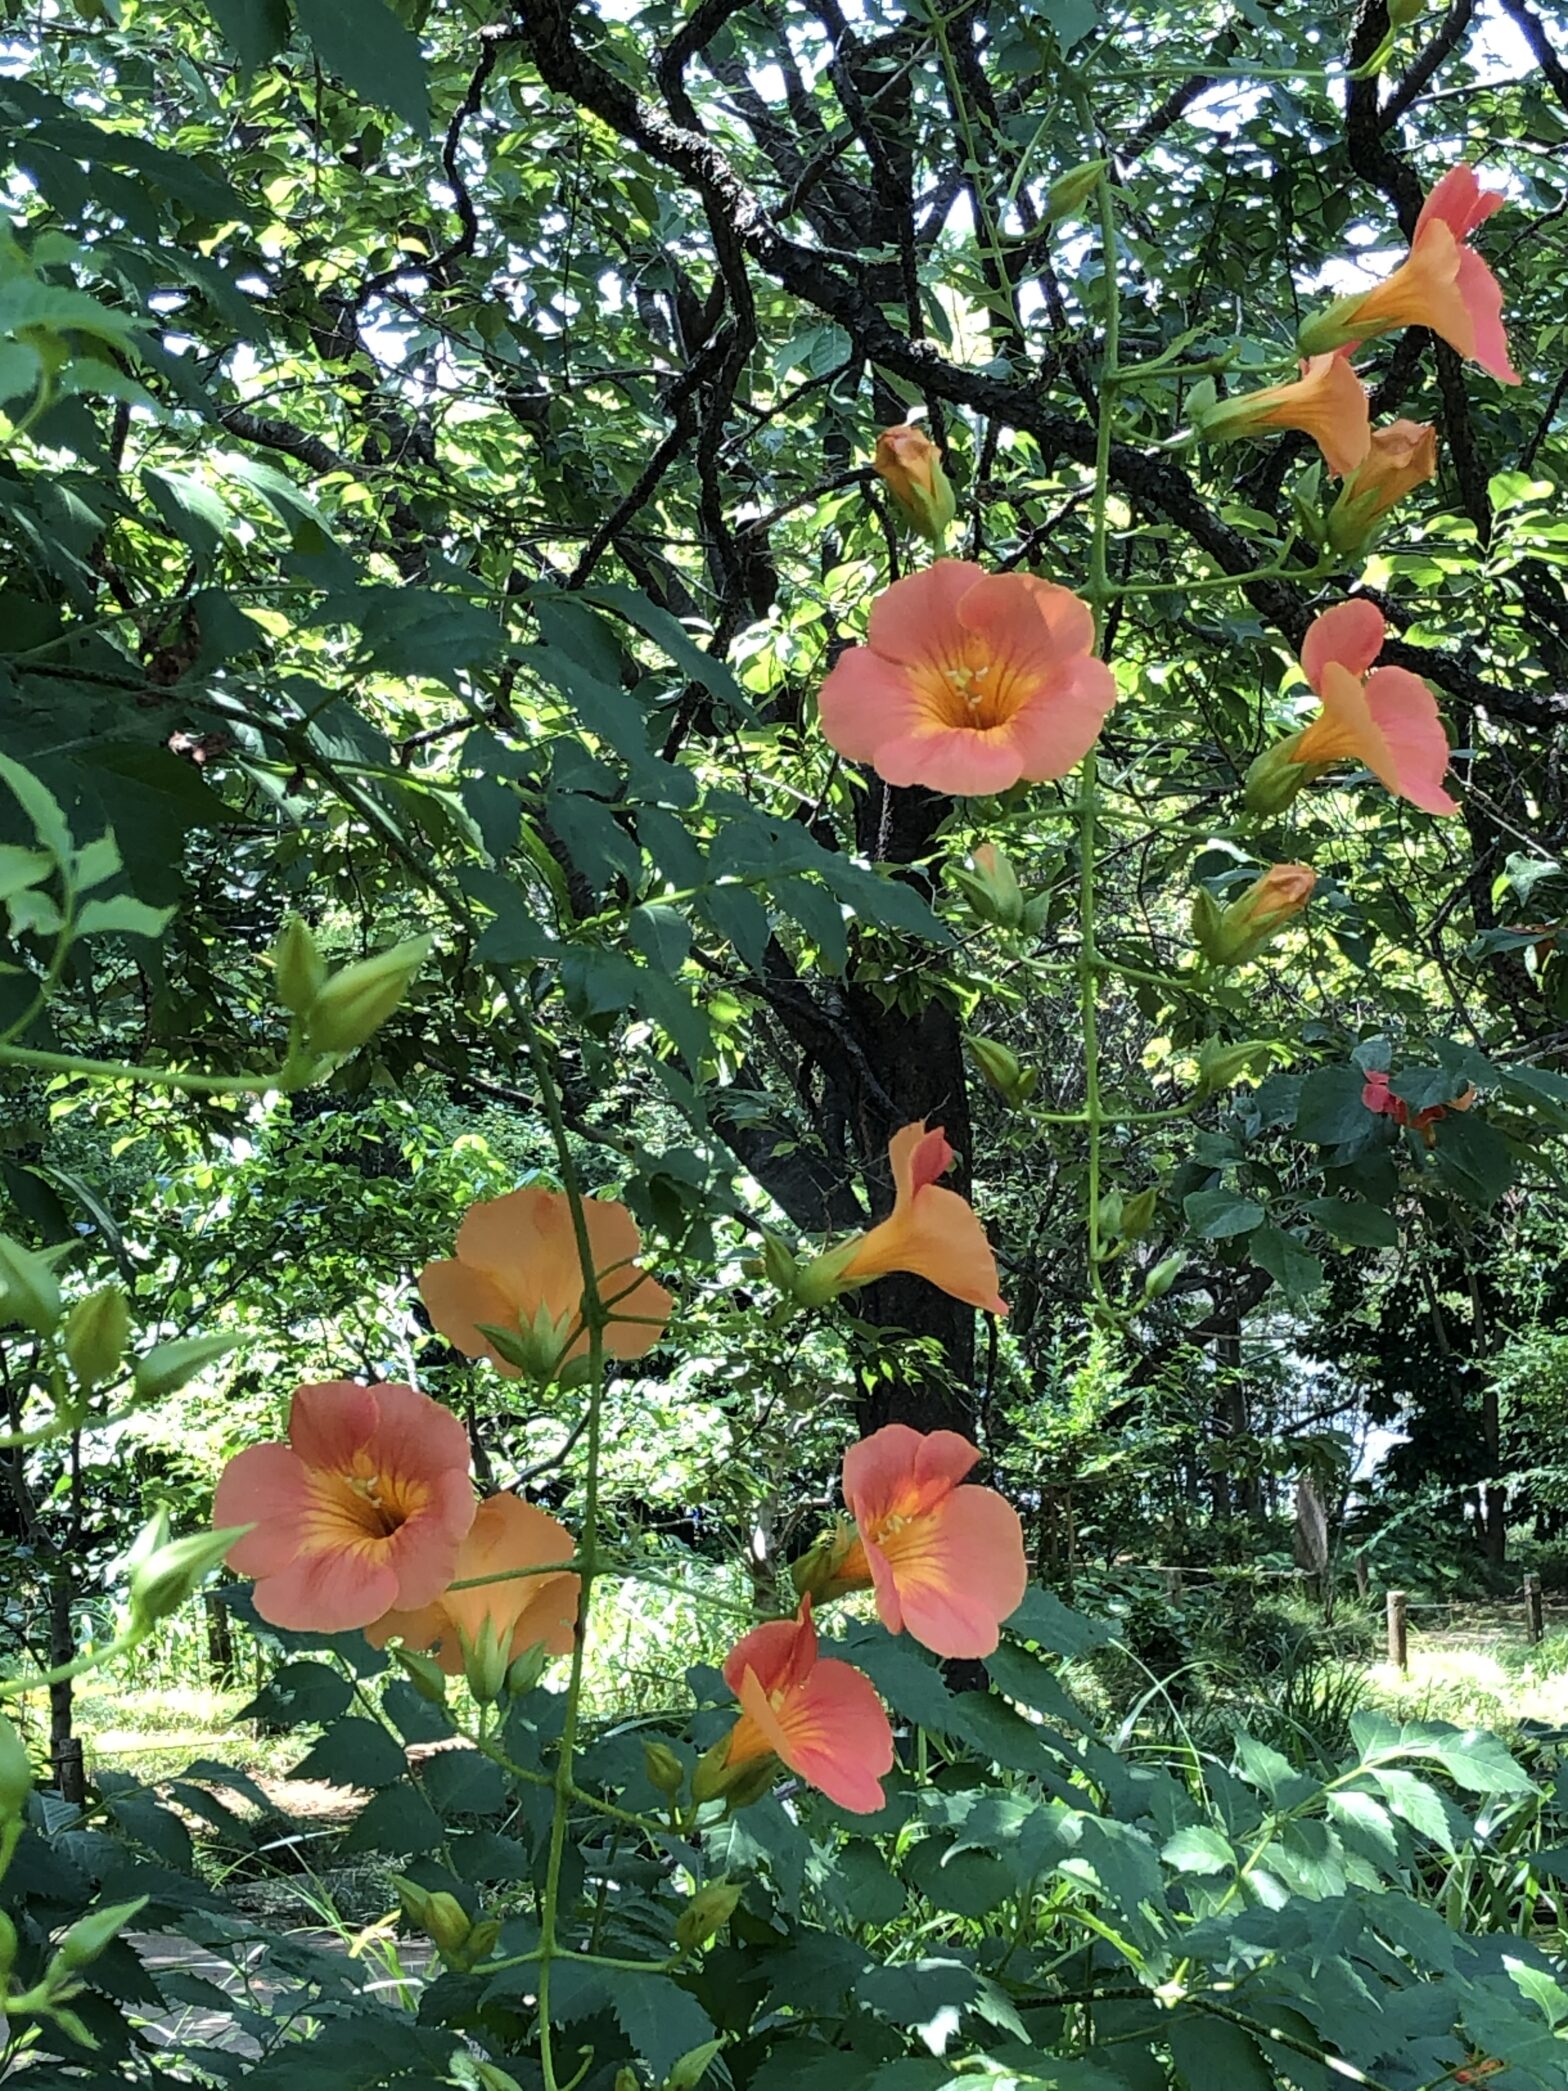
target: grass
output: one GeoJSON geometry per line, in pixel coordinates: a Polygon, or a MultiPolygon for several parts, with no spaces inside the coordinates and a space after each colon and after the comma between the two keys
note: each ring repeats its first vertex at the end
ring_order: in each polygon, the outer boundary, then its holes
{"type": "Polygon", "coordinates": [[[1539,1645],[1531,1646],[1523,1637],[1517,1617],[1500,1622],[1493,1615],[1496,1608],[1487,1608],[1431,1633],[1412,1632],[1409,1645],[1410,1667],[1407,1677],[1385,1662],[1368,1666],[1369,1701],[1405,1719],[1437,1719],[1460,1726],[1491,1728],[1506,1737],[1525,1723],[1568,1731],[1568,1630],[1552,1630],[1539,1645]]]}

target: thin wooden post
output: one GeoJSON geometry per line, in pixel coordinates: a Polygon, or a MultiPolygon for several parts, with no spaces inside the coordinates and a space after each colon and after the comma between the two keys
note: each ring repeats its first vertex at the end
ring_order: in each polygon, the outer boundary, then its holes
{"type": "Polygon", "coordinates": [[[71,1736],[63,1738],[55,1745],[53,1760],[57,1785],[62,1801],[75,1806],[84,1806],[86,1797],[84,1753],[81,1737],[71,1736]]]}
{"type": "Polygon", "coordinates": [[[1354,1557],[1353,1562],[1358,1597],[1364,1602],[1369,1594],[1370,1574],[1365,1554],[1359,1551],[1354,1557]]]}
{"type": "Polygon", "coordinates": [[[1408,1674],[1408,1638],[1407,1593],[1401,1590],[1390,1590],[1387,1594],[1387,1642],[1389,1662],[1403,1674],[1408,1674]]]}
{"type": "Polygon", "coordinates": [[[1544,1608],[1541,1578],[1539,1572],[1531,1571],[1524,1575],[1524,1593],[1528,1639],[1533,1644],[1538,1643],[1544,1638],[1544,1608]]]}

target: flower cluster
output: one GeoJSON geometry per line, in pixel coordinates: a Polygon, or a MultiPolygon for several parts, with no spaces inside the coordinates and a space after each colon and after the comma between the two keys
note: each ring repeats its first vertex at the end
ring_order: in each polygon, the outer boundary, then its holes
{"type": "Polygon", "coordinates": [[[894,1423],[852,1446],[845,1458],[841,1485],[849,1514],[792,1570],[801,1605],[795,1619],[768,1622],[739,1639],[726,1660],[723,1675],[740,1704],[740,1717],[700,1763],[692,1789],[697,1800],[726,1796],[736,1805],[770,1783],[780,1763],[850,1812],[874,1813],[885,1803],[880,1781],[894,1763],[892,1728],[869,1680],[849,1662],[820,1656],[812,1606],[853,1591],[872,1590],[882,1623],[945,1657],[981,1657],[996,1650],[1000,1625],[1022,1602],[1028,1574],[1021,1525],[1016,1511],[995,1490],[963,1482],[981,1455],[976,1447],[951,1430],[925,1433],[894,1423]]]}

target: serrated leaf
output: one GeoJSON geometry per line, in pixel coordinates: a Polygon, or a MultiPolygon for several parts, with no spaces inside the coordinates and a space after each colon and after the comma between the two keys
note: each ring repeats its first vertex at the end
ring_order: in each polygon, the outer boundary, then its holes
{"type": "Polygon", "coordinates": [[[1192,1192],[1183,1199],[1183,1211],[1189,1226],[1195,1234],[1204,1239],[1222,1239],[1251,1232],[1265,1217],[1262,1205],[1236,1191],[1216,1188],[1192,1192]]]}
{"type": "Polygon", "coordinates": [[[176,912],[174,908],[153,908],[127,894],[100,900],[89,900],[83,904],[76,919],[76,933],[83,936],[108,933],[133,935],[154,939],[161,935],[176,912]]]}
{"type": "Polygon", "coordinates": [[[401,1745],[378,1722],[351,1714],[330,1726],[290,1776],[297,1778],[321,1780],[333,1785],[372,1788],[389,1785],[407,1772],[407,1759],[401,1745]]]}
{"type": "Polygon", "coordinates": [[[424,57],[419,41],[382,0],[294,0],[300,28],[311,41],[324,69],[336,75],[363,100],[401,115],[418,133],[426,134],[429,124],[429,89],[424,57]]]}
{"type": "Polygon", "coordinates": [[[683,2056],[713,2040],[716,2030],[711,2019],[695,1998],[667,1975],[617,1970],[610,1988],[610,2003],[617,2021],[636,2053],[648,2065],[656,2081],[663,2081],[683,2056]]]}

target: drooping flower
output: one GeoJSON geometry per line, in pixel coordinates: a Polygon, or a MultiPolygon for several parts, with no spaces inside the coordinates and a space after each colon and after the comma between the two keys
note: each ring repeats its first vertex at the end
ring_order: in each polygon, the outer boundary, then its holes
{"type": "Polygon", "coordinates": [[[1437,469],[1437,438],[1435,426],[1401,419],[1373,432],[1368,458],[1345,480],[1327,522],[1328,543],[1337,551],[1351,551],[1363,546],[1383,515],[1408,493],[1433,478],[1437,469]]]}
{"type": "Polygon", "coordinates": [[[1428,327],[1465,359],[1474,361],[1506,384],[1520,381],[1510,361],[1502,314],[1502,290],[1492,270],[1468,244],[1469,236],[1507,200],[1503,193],[1483,190],[1473,169],[1463,162],[1446,172],[1429,194],[1418,219],[1408,255],[1381,284],[1368,291],[1339,298],[1304,324],[1297,339],[1302,353],[1312,357],[1411,325],[1428,327]]]}
{"type": "Polygon", "coordinates": [[[797,1586],[824,1597],[873,1586],[880,1618],[891,1633],[905,1632],[938,1655],[951,1658],[981,1658],[996,1650],[999,1625],[1016,1610],[1026,1591],[1027,1563],[1019,1514],[995,1490],[963,1481],[980,1457],[979,1449],[954,1431],[921,1432],[893,1423],[852,1446],[844,1459],[843,1492],[855,1526],[842,1526],[796,1566],[797,1586]]]}
{"type": "Polygon", "coordinates": [[[1344,355],[1319,354],[1303,362],[1299,379],[1249,392],[1210,405],[1195,416],[1197,429],[1206,442],[1217,443],[1283,429],[1302,430],[1315,440],[1331,472],[1342,477],[1356,469],[1367,456],[1370,443],[1369,396],[1344,355]]]}
{"type": "Polygon", "coordinates": [[[1273,937],[1307,906],[1316,885],[1316,872],[1309,866],[1292,863],[1272,866],[1223,909],[1204,886],[1197,889],[1193,914],[1194,939],[1205,958],[1216,967],[1227,968],[1242,964],[1262,950],[1273,937]]]}
{"type": "Polygon", "coordinates": [[[549,1655],[563,1655],[571,1649],[580,1590],[578,1574],[551,1566],[571,1561],[574,1551],[573,1536],[555,1518],[511,1492],[501,1492],[482,1502],[457,1554],[451,1586],[420,1608],[391,1609],[367,1629],[367,1638],[379,1647],[395,1636],[411,1649],[432,1649],[443,1670],[456,1675],[477,1661],[501,1672],[526,1649],[539,1646],[549,1655]]]}
{"type": "Polygon", "coordinates": [[[812,1261],[797,1276],[794,1289],[804,1305],[822,1305],[842,1293],[890,1273],[905,1272],[922,1276],[950,1295],[996,1315],[1008,1311],[999,1294],[996,1263],[981,1223],[966,1200],[938,1183],[955,1158],[943,1130],[915,1121],[894,1135],[888,1146],[895,1191],[894,1208],[885,1220],[812,1261]]]}
{"type": "Polygon", "coordinates": [[[892,1726],[869,1680],[848,1662],[820,1658],[810,1598],[806,1597],[797,1618],[768,1622],[737,1641],[722,1667],[725,1680],[740,1702],[741,1713],[733,1728],[702,1760],[693,1779],[693,1796],[700,1800],[747,1790],[751,1769],[763,1778],[775,1758],[850,1813],[875,1813],[886,1801],[879,1781],[893,1766],[892,1726]]]}
{"type": "Polygon", "coordinates": [[[960,795],[1000,792],[1019,782],[1060,778],[1073,769],[1096,740],[1117,693],[1111,670],[1093,654],[1094,622],[1089,606],[1065,588],[1019,573],[990,575],[968,562],[942,559],[884,590],[871,607],[866,644],[849,648],[834,665],[820,693],[823,734],[841,755],[870,765],[886,783],[960,795]]]}
{"type": "Polygon", "coordinates": [[[941,451],[922,430],[907,424],[885,430],[876,438],[874,468],[913,527],[940,548],[956,512],[956,499],[943,467],[941,451]]]}
{"type": "MultiPolygon", "coordinates": [[[[583,1320],[583,1277],[567,1196],[541,1187],[529,1187],[470,1206],[457,1233],[455,1259],[432,1261],[421,1272],[418,1286],[435,1327],[467,1356],[489,1358],[506,1378],[530,1375],[546,1381],[588,1352],[583,1320]]],[[[602,1334],[605,1353],[625,1360],[641,1357],[659,1340],[672,1306],[670,1294],[634,1262],[642,1246],[635,1222],[620,1202],[590,1197],[582,1200],[599,1293],[611,1316],[602,1334]]]]}
{"type": "Polygon", "coordinates": [[[1301,653],[1302,668],[1322,702],[1322,711],[1302,732],[1264,752],[1255,762],[1247,780],[1247,805],[1256,812],[1280,812],[1307,780],[1344,761],[1357,761],[1373,772],[1390,792],[1435,815],[1457,812],[1457,804],[1441,786],[1451,753],[1431,689],[1413,673],[1393,666],[1372,669],[1386,634],[1385,620],[1375,605],[1359,596],[1321,613],[1308,629],[1301,653]]]}
{"type": "Polygon", "coordinates": [[[1467,1112],[1476,1101],[1477,1092],[1473,1084],[1468,1084],[1460,1094],[1444,1103],[1415,1108],[1392,1091],[1387,1070],[1373,1070],[1368,1073],[1362,1092],[1362,1101],[1366,1108],[1376,1114],[1389,1116],[1397,1125],[1417,1132],[1428,1148],[1435,1146],[1436,1140],[1432,1127],[1451,1112],[1467,1112]]]}
{"type": "Polygon", "coordinates": [[[226,1557],[235,1572],[255,1578],[255,1609],[274,1626],[331,1633],[366,1626],[394,1607],[412,1610],[431,1602],[452,1580],[460,1546],[476,1515],[467,1433],[456,1415],[402,1383],[367,1386],[344,1381],[302,1385],[292,1399],[287,1442],[248,1447],[228,1463],[218,1483],[213,1513],[216,1527],[255,1526],[226,1557]]]}

